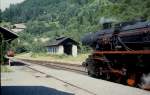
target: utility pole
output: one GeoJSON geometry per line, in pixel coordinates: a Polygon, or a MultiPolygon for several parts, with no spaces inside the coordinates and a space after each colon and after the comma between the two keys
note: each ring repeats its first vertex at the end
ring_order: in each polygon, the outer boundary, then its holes
{"type": "Polygon", "coordinates": [[[4,39],[2,34],[0,32],[0,61],[2,65],[4,63],[3,56],[4,56],[3,51],[4,39]]]}

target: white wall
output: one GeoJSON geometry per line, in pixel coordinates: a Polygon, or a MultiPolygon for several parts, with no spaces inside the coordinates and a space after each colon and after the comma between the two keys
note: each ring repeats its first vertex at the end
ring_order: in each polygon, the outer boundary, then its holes
{"type": "MultiPolygon", "coordinates": [[[[64,49],[63,45],[59,45],[61,46],[56,46],[48,47],[48,53],[51,54],[64,54],[64,49]]],[[[72,45],[72,56],[76,57],[77,55],[77,46],[76,45],[72,45]]]]}
{"type": "Polygon", "coordinates": [[[76,57],[77,55],[77,46],[76,45],[72,45],[72,56],[76,57]]]}
{"type": "Polygon", "coordinates": [[[64,54],[64,47],[61,45],[57,47],[58,49],[57,54],[64,54]]]}

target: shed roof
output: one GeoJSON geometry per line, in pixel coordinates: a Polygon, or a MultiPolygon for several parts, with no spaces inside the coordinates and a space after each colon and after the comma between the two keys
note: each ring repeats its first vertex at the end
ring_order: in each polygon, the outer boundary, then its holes
{"type": "Polygon", "coordinates": [[[69,43],[73,44],[78,45],[78,44],[79,43],[74,40],[68,37],[60,37],[58,38],[54,39],[56,40],[50,41],[52,42],[47,45],[48,46],[52,46],[63,45],[67,43],[69,43]]]}
{"type": "Polygon", "coordinates": [[[19,24],[14,24],[14,28],[21,29],[25,29],[26,27],[24,23],[17,23],[19,24]]]}
{"type": "Polygon", "coordinates": [[[18,37],[18,35],[7,29],[3,27],[0,27],[0,32],[3,36],[4,40],[13,40],[18,37]]]}

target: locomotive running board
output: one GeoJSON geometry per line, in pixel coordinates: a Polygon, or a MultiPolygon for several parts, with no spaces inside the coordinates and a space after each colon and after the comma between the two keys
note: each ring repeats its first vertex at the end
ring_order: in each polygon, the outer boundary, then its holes
{"type": "Polygon", "coordinates": [[[150,50],[138,50],[134,51],[135,50],[131,51],[96,51],[92,53],[94,54],[98,54],[102,55],[107,54],[125,54],[138,55],[139,54],[150,55],[150,50]]]}

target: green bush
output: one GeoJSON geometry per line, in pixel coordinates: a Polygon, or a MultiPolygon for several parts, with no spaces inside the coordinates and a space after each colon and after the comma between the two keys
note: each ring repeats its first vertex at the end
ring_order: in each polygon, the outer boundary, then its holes
{"type": "Polygon", "coordinates": [[[1,72],[12,72],[13,70],[8,67],[9,66],[1,65],[1,72]]]}

